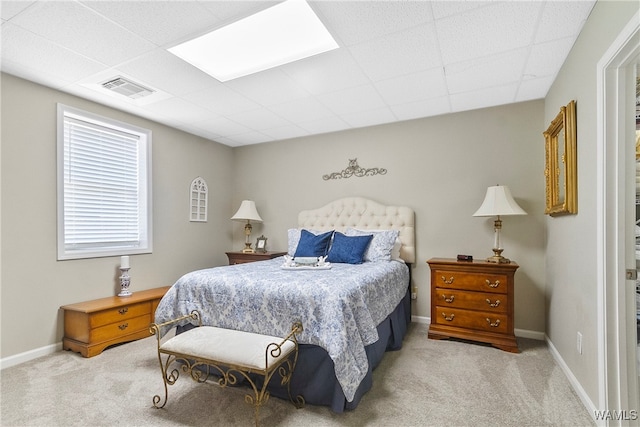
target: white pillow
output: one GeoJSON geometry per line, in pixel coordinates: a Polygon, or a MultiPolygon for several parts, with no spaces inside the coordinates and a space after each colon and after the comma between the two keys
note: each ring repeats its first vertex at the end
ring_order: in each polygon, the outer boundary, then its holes
{"type": "MultiPolygon", "coordinates": [[[[300,239],[301,232],[302,228],[293,228],[288,230],[288,255],[292,257],[294,256],[300,239]]],[[[319,231],[317,230],[305,229],[315,235],[321,234],[327,231],[319,231]]]]}
{"type": "Polygon", "coordinates": [[[351,228],[347,228],[345,232],[346,236],[373,235],[371,242],[364,255],[364,262],[387,261],[394,259],[399,259],[400,246],[400,242],[398,238],[399,234],[399,230],[366,230],[351,228]]]}

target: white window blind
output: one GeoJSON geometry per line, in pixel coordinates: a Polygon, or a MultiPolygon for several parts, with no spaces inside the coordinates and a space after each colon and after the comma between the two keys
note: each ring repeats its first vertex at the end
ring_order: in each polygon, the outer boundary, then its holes
{"type": "Polygon", "coordinates": [[[65,106],[60,106],[59,113],[62,131],[62,139],[59,143],[59,226],[58,259],[66,259],[151,252],[149,173],[150,169],[148,151],[151,136],[149,131],[85,113],[65,106]]]}

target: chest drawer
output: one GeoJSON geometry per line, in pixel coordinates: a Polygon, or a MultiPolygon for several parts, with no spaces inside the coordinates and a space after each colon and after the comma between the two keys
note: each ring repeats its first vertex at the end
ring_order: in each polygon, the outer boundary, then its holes
{"type": "Polygon", "coordinates": [[[457,271],[437,270],[433,273],[436,283],[434,285],[441,288],[458,289],[496,293],[507,293],[507,276],[501,274],[469,273],[457,271]]]}
{"type": "Polygon", "coordinates": [[[121,321],[96,328],[91,330],[90,337],[91,342],[101,342],[106,341],[140,331],[141,330],[148,329],[151,322],[149,313],[138,317],[119,320],[121,321]]]}
{"type": "Polygon", "coordinates": [[[508,325],[508,317],[504,314],[476,311],[471,311],[447,307],[437,306],[436,311],[437,315],[435,320],[437,324],[479,330],[489,332],[506,333],[508,325]]]}
{"type": "Polygon", "coordinates": [[[92,315],[90,319],[90,327],[95,328],[117,322],[138,317],[142,315],[149,315],[151,312],[151,301],[144,301],[146,302],[135,303],[98,312],[92,315]]]}
{"type": "Polygon", "coordinates": [[[506,313],[508,305],[508,295],[502,294],[462,291],[443,288],[436,288],[435,294],[437,301],[434,302],[438,305],[448,307],[478,310],[482,310],[491,312],[506,313]]]}

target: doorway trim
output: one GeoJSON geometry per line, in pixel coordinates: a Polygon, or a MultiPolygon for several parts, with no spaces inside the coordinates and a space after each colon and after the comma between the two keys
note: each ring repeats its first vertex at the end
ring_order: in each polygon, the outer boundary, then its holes
{"type": "MultiPolygon", "coordinates": [[[[598,367],[598,410],[638,410],[638,384],[635,360],[629,360],[628,335],[631,320],[626,305],[630,286],[625,278],[625,270],[627,266],[626,251],[626,219],[629,214],[626,203],[628,191],[628,122],[629,96],[630,68],[640,54],[640,11],[632,18],[597,64],[597,253],[598,367]],[[630,374],[634,380],[629,381],[630,374]]],[[[619,424],[619,420],[605,420],[604,425],[619,424]]]]}

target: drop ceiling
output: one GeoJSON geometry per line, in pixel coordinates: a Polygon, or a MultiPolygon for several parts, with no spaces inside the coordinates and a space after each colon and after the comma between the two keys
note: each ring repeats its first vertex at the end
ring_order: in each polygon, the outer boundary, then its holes
{"type": "Polygon", "coordinates": [[[339,45],[338,49],[261,72],[222,83],[168,52],[168,48],[277,4],[269,1],[2,1],[0,9],[2,22],[1,71],[232,146],[248,145],[544,98],[596,1],[508,1],[504,2],[450,1],[312,1],[308,2],[339,45]],[[104,89],[100,84],[121,77],[154,91],[152,95],[133,99],[104,89]]]}

